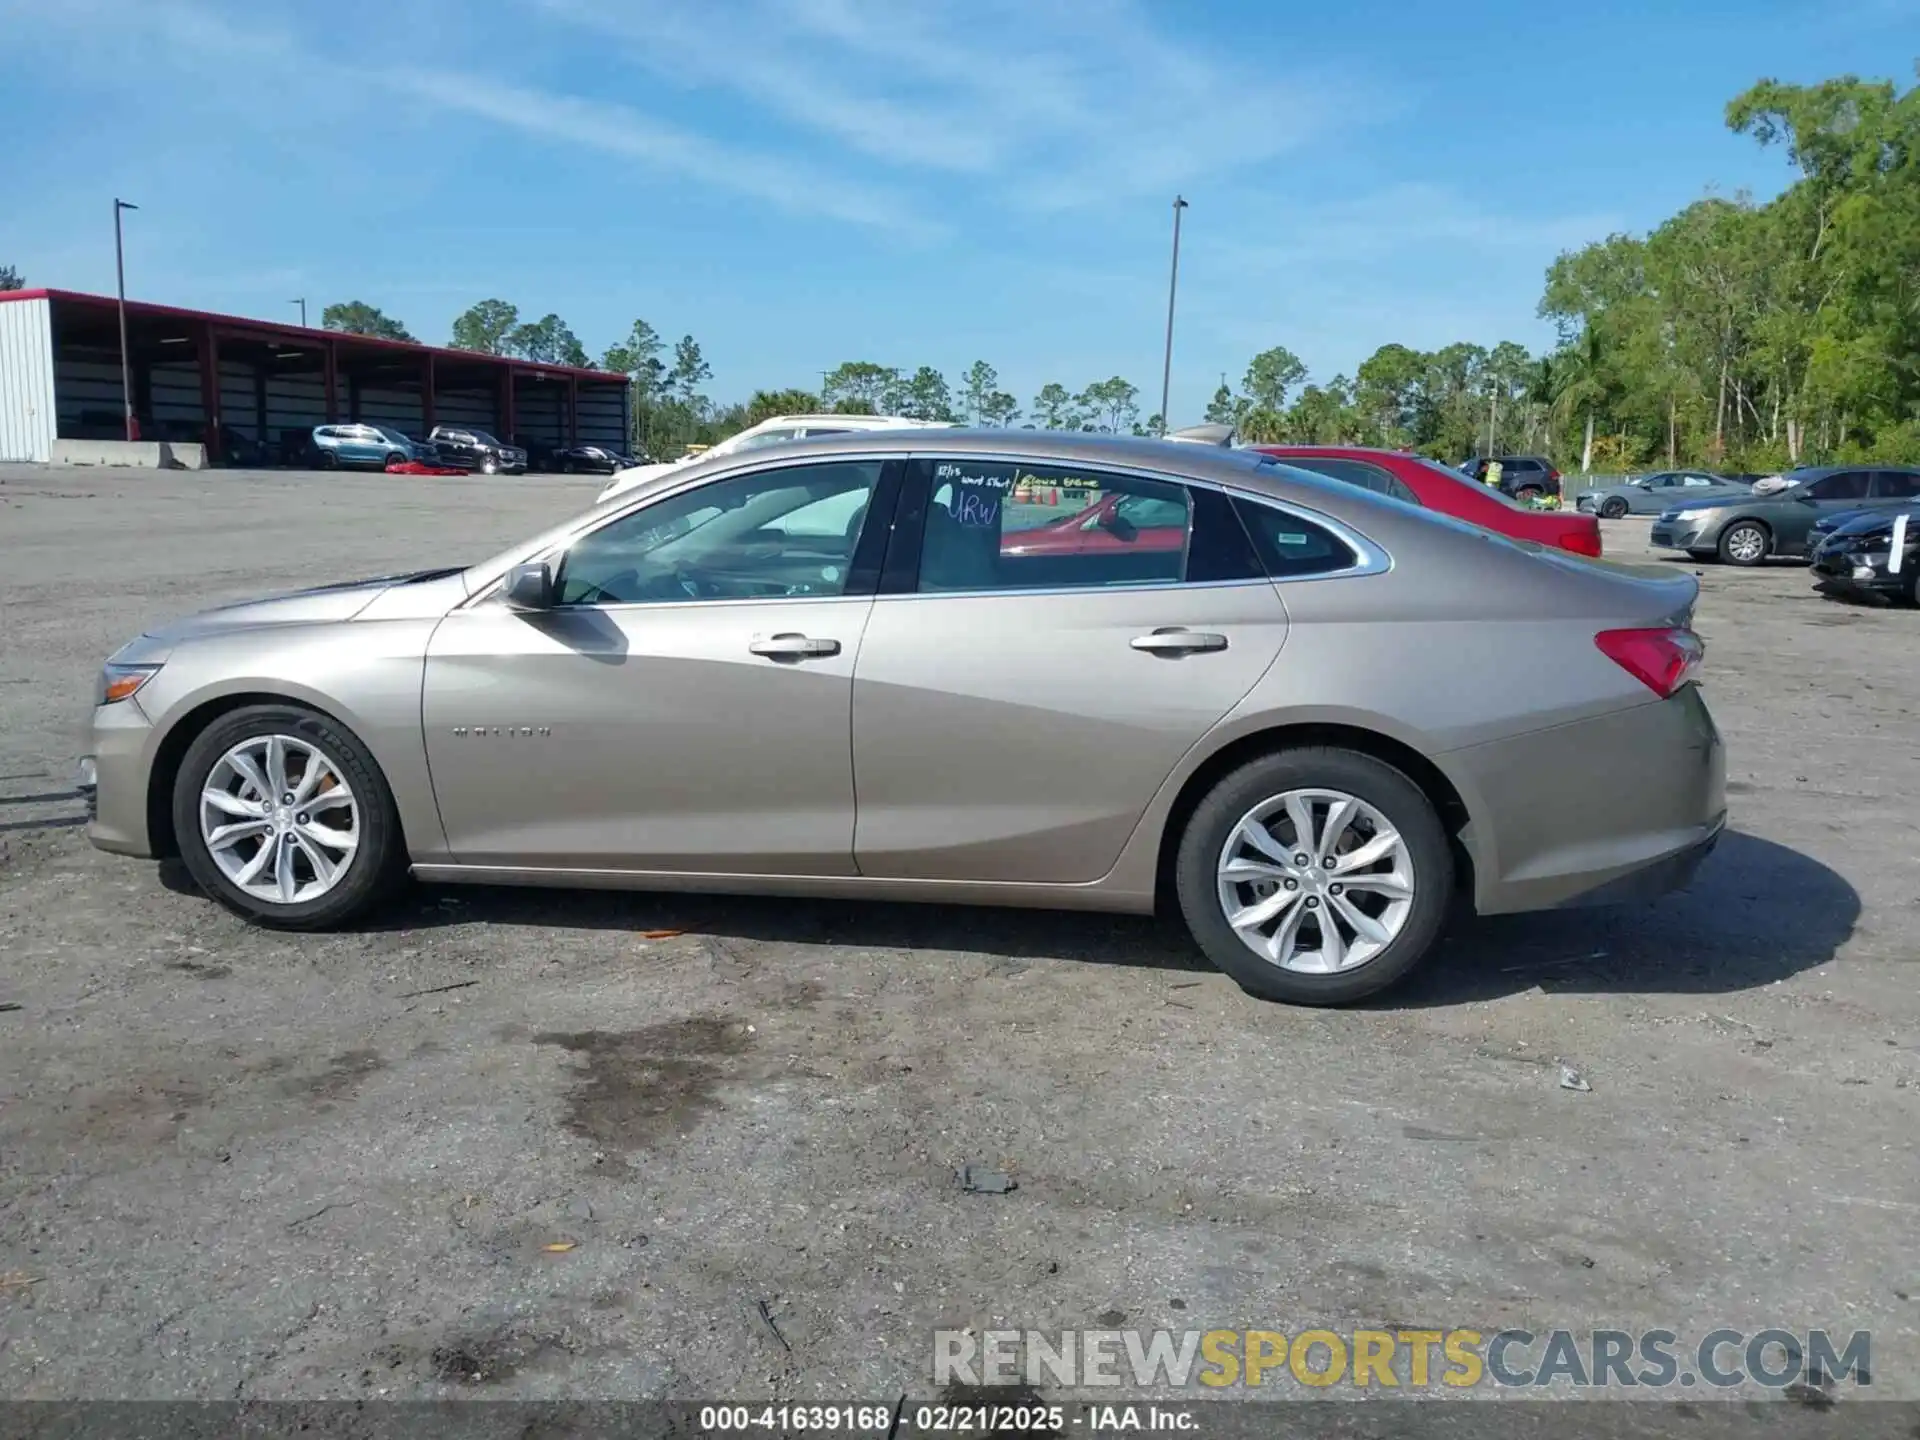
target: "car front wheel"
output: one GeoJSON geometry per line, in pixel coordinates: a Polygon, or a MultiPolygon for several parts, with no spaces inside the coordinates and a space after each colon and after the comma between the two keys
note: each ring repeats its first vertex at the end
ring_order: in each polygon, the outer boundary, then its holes
{"type": "Polygon", "coordinates": [[[250,921],[271,927],[296,930],[328,930],[363,915],[388,894],[404,872],[406,858],[397,811],[378,765],[360,740],[337,722],[312,710],[292,705],[254,705],[220,717],[194,740],[185,754],[173,788],[173,819],[182,859],[200,888],[250,921]]]}
{"type": "Polygon", "coordinates": [[[1731,525],[1722,533],[1718,546],[1719,558],[1728,563],[1745,567],[1756,566],[1766,559],[1770,546],[1770,535],[1763,525],[1750,521],[1740,521],[1731,525]]]}
{"type": "Polygon", "coordinates": [[[1404,773],[1373,757],[1339,748],[1301,746],[1261,757],[1229,773],[1202,799],[1185,828],[1175,860],[1179,906],[1193,937],[1210,959],[1252,994],[1307,1006],[1344,1004],[1370,997],[1400,980],[1429,952],[1445,920],[1453,889],[1454,866],[1447,836],[1432,803],[1404,773]]]}

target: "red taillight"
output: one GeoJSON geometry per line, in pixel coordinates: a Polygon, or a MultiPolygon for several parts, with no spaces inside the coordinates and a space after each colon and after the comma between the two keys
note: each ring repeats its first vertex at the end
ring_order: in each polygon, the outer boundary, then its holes
{"type": "Polygon", "coordinates": [[[1558,539],[1559,547],[1580,555],[1598,558],[1602,555],[1601,537],[1597,525],[1581,526],[1563,532],[1558,539]]]}
{"type": "Polygon", "coordinates": [[[1640,629],[1619,629],[1600,632],[1595,637],[1596,647],[1665,700],[1688,681],[1703,658],[1704,644],[1694,632],[1681,626],[1640,629]]]}

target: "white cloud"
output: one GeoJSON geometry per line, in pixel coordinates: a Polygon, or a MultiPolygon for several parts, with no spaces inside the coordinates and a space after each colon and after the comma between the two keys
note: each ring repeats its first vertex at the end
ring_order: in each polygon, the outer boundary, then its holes
{"type": "MultiPolygon", "coordinates": [[[[632,106],[590,101],[527,87],[502,76],[460,72],[439,61],[378,70],[332,59],[339,47],[276,22],[265,6],[243,12],[178,0],[73,0],[56,7],[31,0],[0,0],[0,13],[86,35],[88,46],[109,45],[139,54],[149,74],[162,81],[186,79],[204,94],[226,94],[242,107],[255,101],[247,85],[270,84],[277,100],[299,92],[335,103],[350,93],[365,94],[385,105],[411,102],[487,120],[522,133],[598,150],[662,173],[770,203],[781,209],[900,233],[925,234],[935,229],[895,195],[798,163],[718,140],[653,117],[632,106]],[[154,46],[163,47],[164,64],[154,69],[154,46]]],[[[281,11],[280,19],[320,13],[301,9],[281,11]]]]}
{"type": "MultiPolygon", "coordinates": [[[[798,124],[863,156],[893,165],[997,180],[1008,196],[1036,209],[1060,209],[1178,188],[1279,156],[1333,120],[1330,84],[1307,76],[1256,72],[1157,29],[1131,0],[916,0],[752,0],[724,7],[701,0],[652,0],[641,9],[615,0],[527,0],[538,12],[622,43],[627,59],[663,84],[722,92],[753,110],[798,124]]],[[[1344,113],[1354,114],[1355,89],[1342,85],[1344,113]]]]}

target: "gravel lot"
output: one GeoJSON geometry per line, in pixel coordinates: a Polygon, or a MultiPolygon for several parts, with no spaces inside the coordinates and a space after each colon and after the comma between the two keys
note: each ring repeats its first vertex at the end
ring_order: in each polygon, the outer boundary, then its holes
{"type": "MultiPolygon", "coordinates": [[[[0,1394],[12,1397],[883,1397],[925,1393],[936,1326],[1458,1326],[1872,1329],[1875,1392],[1920,1398],[1920,662],[1920,615],[1820,601],[1800,566],[1705,571],[1706,692],[1730,745],[1731,833],[1691,891],[1645,907],[1463,923],[1416,985],[1369,1009],[1321,1014],[1252,1001],[1154,922],[1020,912],[571,893],[420,890],[362,933],[292,938],[248,929],[164,868],[93,852],[68,783],[97,662],[147,623],[234,596],[479,556],[586,503],[599,481],[0,470],[0,1004],[0,1139],[0,1394]],[[1009,1195],[962,1194],[953,1170],[972,1160],[1018,1179],[1009,1195]],[[1560,1088],[1562,1059],[1591,1080],[1590,1094],[1560,1088]]],[[[1613,553],[1644,553],[1645,521],[1608,523],[1613,553]]]]}

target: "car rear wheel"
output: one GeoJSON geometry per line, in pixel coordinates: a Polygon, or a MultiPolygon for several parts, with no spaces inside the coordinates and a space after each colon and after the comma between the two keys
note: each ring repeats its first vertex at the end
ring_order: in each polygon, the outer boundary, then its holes
{"type": "Polygon", "coordinates": [[[1599,507],[1599,513],[1603,518],[1614,519],[1623,518],[1628,514],[1629,508],[1627,501],[1621,497],[1613,496],[1604,500],[1599,507]]]}
{"type": "Polygon", "coordinates": [[[1228,774],[1202,799],[1185,828],[1175,860],[1179,905],[1192,936],[1210,959],[1253,995],[1310,1006],[1348,1003],[1376,994],[1403,978],[1432,948],[1452,899],[1454,866],[1447,837],[1432,803],[1404,773],[1370,756],[1338,748],[1301,746],[1261,757],[1228,774]]]}
{"type": "Polygon", "coordinates": [[[404,873],[406,856],[392,795],[373,757],[355,735],[329,718],[297,705],[255,705],[221,716],[191,743],[173,786],[173,819],[183,861],[200,888],[245,918],[268,927],[312,931],[333,928],[364,914],[388,895],[404,873]]]}
{"type": "Polygon", "coordinates": [[[1722,533],[1718,546],[1718,556],[1724,562],[1745,567],[1755,566],[1764,561],[1770,548],[1771,538],[1767,528],[1755,521],[1740,521],[1731,525],[1722,533]]]}

